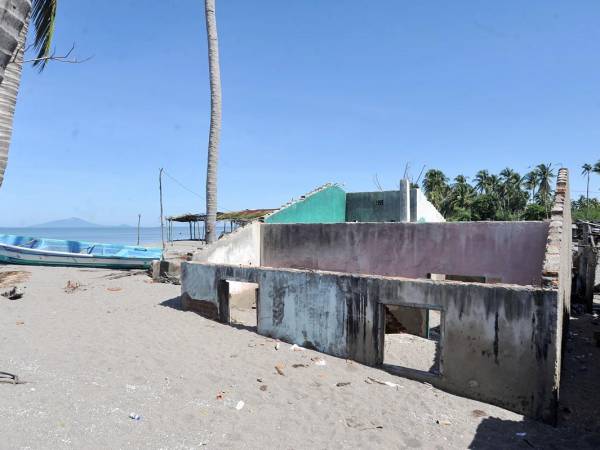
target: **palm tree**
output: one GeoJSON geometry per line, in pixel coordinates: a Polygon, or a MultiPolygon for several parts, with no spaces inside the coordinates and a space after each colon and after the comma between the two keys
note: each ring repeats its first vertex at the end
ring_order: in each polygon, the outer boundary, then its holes
{"type": "Polygon", "coordinates": [[[1,54],[9,56],[5,65],[0,65],[0,69],[4,69],[3,78],[0,83],[0,188],[3,182],[8,159],[8,153],[12,134],[14,114],[21,78],[25,45],[30,19],[33,20],[35,33],[33,46],[38,52],[33,64],[43,70],[48,60],[54,29],[54,23],[56,12],[57,0],[14,0],[10,2],[0,0],[0,12],[7,3],[16,4],[16,8],[9,11],[4,11],[0,25],[0,29],[5,30],[7,25],[13,25],[7,29],[15,31],[13,22],[5,18],[10,15],[20,26],[16,34],[15,46],[9,53],[5,53],[12,47],[5,45],[5,35],[0,40],[1,54]]]}
{"type": "Polygon", "coordinates": [[[539,175],[538,171],[534,169],[526,174],[524,178],[524,184],[525,188],[531,191],[531,195],[530,196],[532,204],[535,198],[535,192],[539,182],[539,175]]]}
{"type": "Polygon", "coordinates": [[[592,170],[595,173],[600,174],[600,160],[598,160],[595,164],[592,170]]]}
{"type": "Polygon", "coordinates": [[[211,100],[211,110],[208,152],[206,186],[206,243],[213,243],[216,239],[217,193],[217,171],[222,109],[220,70],[219,61],[218,38],[215,9],[215,0],[205,0],[205,13],[207,34],[211,100]]]}
{"type": "Polygon", "coordinates": [[[448,179],[442,171],[435,169],[431,169],[426,172],[423,181],[423,186],[424,192],[428,200],[439,210],[447,196],[449,190],[448,179]]]}
{"type": "Polygon", "coordinates": [[[587,212],[589,216],[589,188],[590,174],[593,170],[593,166],[588,163],[586,163],[582,165],[582,170],[581,174],[587,177],[586,198],[587,212]]]}
{"type": "Polygon", "coordinates": [[[475,184],[475,189],[481,194],[488,191],[489,187],[489,178],[490,176],[488,170],[479,170],[476,174],[474,178],[475,184]]]}
{"type": "Polygon", "coordinates": [[[547,217],[549,217],[550,196],[552,192],[551,185],[552,180],[555,176],[554,171],[551,164],[540,164],[534,169],[538,172],[539,182],[538,196],[541,203],[546,209],[547,217]]]}

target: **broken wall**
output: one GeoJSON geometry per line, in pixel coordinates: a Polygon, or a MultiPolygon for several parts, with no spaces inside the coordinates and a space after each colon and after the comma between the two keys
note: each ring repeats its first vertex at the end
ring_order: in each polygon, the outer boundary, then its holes
{"type": "Polygon", "coordinates": [[[368,365],[383,363],[385,315],[383,311],[384,305],[397,305],[437,309],[443,312],[440,330],[440,357],[438,374],[397,367],[387,368],[407,377],[428,382],[448,391],[467,397],[492,403],[535,418],[550,420],[555,414],[553,370],[557,362],[557,291],[530,287],[393,278],[304,270],[258,268],[184,263],[182,269],[182,293],[191,303],[211,304],[221,321],[228,321],[228,309],[225,280],[259,283],[258,333],[321,351],[342,358],[349,358],[368,365]]]}
{"type": "Polygon", "coordinates": [[[261,228],[261,266],[273,267],[305,268],[353,273],[370,274],[416,278],[427,278],[429,274],[446,274],[472,276],[482,276],[498,282],[526,285],[540,285],[548,227],[547,222],[466,222],[462,223],[378,223],[306,224],[264,224],[261,228]]]}

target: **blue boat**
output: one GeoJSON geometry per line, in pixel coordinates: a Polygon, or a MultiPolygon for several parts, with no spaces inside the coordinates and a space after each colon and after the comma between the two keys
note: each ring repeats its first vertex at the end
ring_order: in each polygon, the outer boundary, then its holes
{"type": "Polygon", "coordinates": [[[160,260],[162,256],[162,249],[112,244],[105,244],[81,241],[74,241],[10,235],[0,235],[0,263],[32,265],[87,267],[121,269],[149,268],[154,260],[160,260]]]}

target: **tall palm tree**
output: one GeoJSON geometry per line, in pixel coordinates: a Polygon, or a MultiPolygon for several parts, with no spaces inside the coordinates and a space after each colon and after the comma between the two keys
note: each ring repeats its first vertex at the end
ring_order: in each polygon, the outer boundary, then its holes
{"type": "Polygon", "coordinates": [[[205,12],[208,46],[209,73],[210,77],[211,107],[210,127],[209,136],[207,166],[206,189],[206,243],[213,243],[216,239],[217,193],[217,172],[222,111],[221,85],[220,74],[218,39],[215,8],[215,0],[205,0],[205,12]]]}
{"type": "Polygon", "coordinates": [[[591,170],[595,173],[596,173],[600,174],[600,160],[598,160],[594,165],[593,169],[591,170]]]}
{"type": "MultiPolygon", "coordinates": [[[[26,40],[30,19],[33,20],[35,34],[33,46],[38,52],[33,65],[39,67],[41,72],[49,59],[45,59],[50,53],[57,4],[57,0],[16,0],[8,1],[0,0],[0,12],[2,7],[12,3],[17,7],[4,12],[0,24],[0,29],[5,30],[6,22],[16,21],[21,25],[17,34],[16,44],[10,53],[5,67],[0,64],[0,68],[4,68],[3,78],[0,84],[0,188],[2,185],[8,159],[8,153],[12,134],[14,114],[20,84],[26,40]],[[6,20],[8,16],[12,17],[12,21],[6,20]]],[[[3,56],[8,49],[4,44],[5,36],[0,41],[1,52],[3,56]]]]}
{"type": "Polygon", "coordinates": [[[534,202],[536,191],[539,181],[539,175],[538,171],[534,169],[526,174],[524,178],[524,184],[525,188],[531,191],[530,199],[532,203],[534,202]]]}
{"type": "Polygon", "coordinates": [[[593,166],[588,163],[586,163],[582,165],[582,170],[581,174],[587,177],[586,197],[587,213],[589,217],[589,187],[590,175],[593,170],[593,166]]]}

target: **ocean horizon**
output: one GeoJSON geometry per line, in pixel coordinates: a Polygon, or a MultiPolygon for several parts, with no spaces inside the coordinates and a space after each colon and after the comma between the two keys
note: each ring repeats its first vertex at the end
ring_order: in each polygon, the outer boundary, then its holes
{"type": "MultiPolygon", "coordinates": [[[[110,243],[126,245],[137,245],[137,227],[34,227],[0,227],[0,234],[18,235],[39,238],[85,241],[100,243],[110,243]]],[[[161,227],[140,227],[140,245],[160,245],[161,241],[161,227]]],[[[182,240],[189,239],[189,229],[186,225],[182,227],[173,227],[173,236],[174,240],[182,240]]],[[[167,236],[167,230],[165,226],[165,241],[167,236]]]]}

